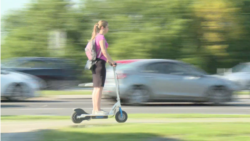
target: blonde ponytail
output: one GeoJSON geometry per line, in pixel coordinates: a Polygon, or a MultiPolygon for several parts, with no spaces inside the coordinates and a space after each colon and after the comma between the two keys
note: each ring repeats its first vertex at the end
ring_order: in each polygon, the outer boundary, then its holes
{"type": "Polygon", "coordinates": [[[98,24],[99,23],[96,23],[93,28],[93,30],[91,40],[93,40],[95,38],[99,31],[98,24]]]}
{"type": "Polygon", "coordinates": [[[108,22],[103,20],[100,20],[99,22],[94,25],[92,35],[91,40],[93,40],[99,32],[101,28],[102,27],[106,28],[106,27],[108,24],[108,22]]]}

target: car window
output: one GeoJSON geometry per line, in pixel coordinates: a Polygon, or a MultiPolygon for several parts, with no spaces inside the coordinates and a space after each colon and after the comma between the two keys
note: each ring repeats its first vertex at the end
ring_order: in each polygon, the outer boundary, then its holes
{"type": "Polygon", "coordinates": [[[26,61],[22,60],[10,59],[9,59],[7,60],[2,61],[3,66],[6,67],[11,67],[9,68],[13,67],[17,67],[22,63],[26,61]]]}
{"type": "Polygon", "coordinates": [[[27,61],[18,65],[18,67],[27,68],[42,68],[46,66],[46,62],[37,60],[33,60],[31,61],[27,61]]]}
{"type": "Polygon", "coordinates": [[[45,68],[49,68],[58,69],[67,68],[67,67],[66,63],[59,61],[47,61],[46,64],[47,65],[43,67],[45,68]]]}
{"type": "Polygon", "coordinates": [[[143,70],[143,72],[150,73],[159,73],[163,74],[166,73],[166,64],[164,63],[151,63],[153,64],[149,64],[146,66],[145,67],[143,70]]]}
{"type": "Polygon", "coordinates": [[[166,73],[171,74],[180,74],[180,75],[188,73],[188,69],[187,71],[183,66],[176,64],[172,63],[168,63],[167,67],[166,70],[167,68],[166,73]]]}
{"type": "Polygon", "coordinates": [[[196,69],[193,67],[189,65],[184,64],[170,63],[168,66],[168,68],[167,73],[181,75],[201,75],[206,73],[201,71],[197,69],[196,69]]]}
{"type": "Polygon", "coordinates": [[[62,67],[60,66],[61,64],[59,62],[55,61],[48,61],[36,60],[33,60],[29,61],[19,64],[18,67],[27,68],[42,68],[46,69],[53,68],[58,68],[62,67]]]}

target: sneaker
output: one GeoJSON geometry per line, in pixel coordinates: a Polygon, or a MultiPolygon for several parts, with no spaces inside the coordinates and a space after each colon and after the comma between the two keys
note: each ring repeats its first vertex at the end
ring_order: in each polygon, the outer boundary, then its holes
{"type": "MultiPolygon", "coordinates": [[[[108,113],[110,113],[105,111],[101,109],[99,110],[108,114],[108,113]]],[[[96,111],[92,110],[92,114],[95,114],[95,112],[96,111]]]]}
{"type": "Polygon", "coordinates": [[[108,112],[102,111],[96,111],[92,114],[99,115],[108,115],[108,112]]]}

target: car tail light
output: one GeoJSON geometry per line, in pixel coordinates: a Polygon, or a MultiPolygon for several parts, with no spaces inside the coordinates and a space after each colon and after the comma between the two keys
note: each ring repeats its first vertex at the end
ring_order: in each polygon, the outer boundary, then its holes
{"type": "Polygon", "coordinates": [[[119,74],[117,74],[117,79],[123,79],[127,77],[127,74],[121,73],[119,74]]]}

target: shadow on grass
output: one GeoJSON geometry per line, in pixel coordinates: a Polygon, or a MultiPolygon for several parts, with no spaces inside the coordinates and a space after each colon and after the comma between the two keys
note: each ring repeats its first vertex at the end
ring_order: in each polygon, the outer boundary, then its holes
{"type": "Polygon", "coordinates": [[[67,132],[63,131],[53,130],[47,130],[42,132],[44,136],[46,141],[61,141],[59,140],[68,141],[76,140],[95,141],[184,141],[182,140],[171,138],[162,138],[158,135],[157,134],[145,133],[87,133],[76,131],[67,132]]]}
{"type": "Polygon", "coordinates": [[[87,133],[76,131],[71,131],[69,132],[57,130],[37,130],[39,131],[29,132],[9,133],[1,133],[1,140],[4,141],[12,141],[16,140],[21,141],[75,141],[79,140],[88,141],[185,141],[177,139],[173,138],[161,137],[159,135],[147,133],[87,133]]]}

